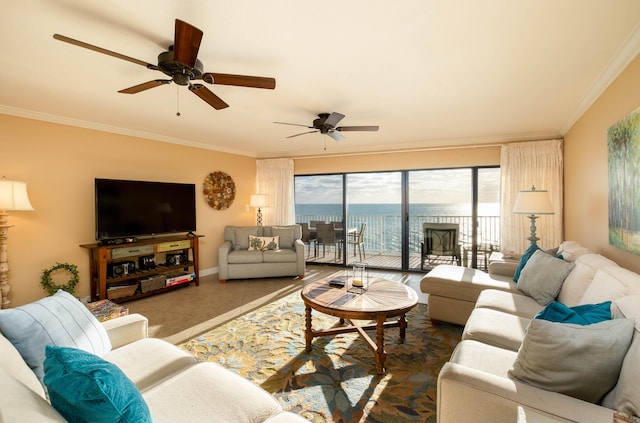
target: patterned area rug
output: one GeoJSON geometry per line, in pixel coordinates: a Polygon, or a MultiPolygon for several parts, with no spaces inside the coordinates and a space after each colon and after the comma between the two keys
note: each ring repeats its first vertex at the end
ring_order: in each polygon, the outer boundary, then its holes
{"type": "MultiPolygon", "coordinates": [[[[408,327],[405,340],[401,344],[397,328],[385,329],[385,342],[387,374],[377,375],[373,353],[362,338],[354,333],[313,339],[313,352],[305,352],[304,321],[304,304],[297,292],[238,318],[181,345],[185,349],[205,361],[215,362],[235,371],[274,395],[285,409],[299,414],[316,423],[331,422],[436,422],[436,385],[438,373],[460,339],[462,327],[443,323],[434,328],[427,317],[427,305],[419,304],[407,314],[408,327]]],[[[313,311],[313,329],[328,328],[339,324],[339,319],[313,311]]]]}

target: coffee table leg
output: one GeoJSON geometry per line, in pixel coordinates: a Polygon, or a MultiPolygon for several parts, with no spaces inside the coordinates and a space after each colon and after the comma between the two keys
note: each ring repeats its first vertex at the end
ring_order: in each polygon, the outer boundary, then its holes
{"type": "Polygon", "coordinates": [[[386,354],[384,348],[384,323],[387,317],[383,314],[378,314],[377,318],[376,333],[376,345],[377,347],[375,352],[376,368],[378,374],[384,374],[385,366],[386,354]]]}
{"type": "Polygon", "coordinates": [[[312,345],[311,347],[313,336],[312,330],[311,313],[311,308],[309,305],[305,305],[305,331],[306,351],[309,352],[312,350],[312,345]]]}
{"type": "Polygon", "coordinates": [[[400,338],[403,340],[405,339],[406,330],[407,326],[407,322],[405,316],[405,314],[402,314],[399,319],[400,338]]]}

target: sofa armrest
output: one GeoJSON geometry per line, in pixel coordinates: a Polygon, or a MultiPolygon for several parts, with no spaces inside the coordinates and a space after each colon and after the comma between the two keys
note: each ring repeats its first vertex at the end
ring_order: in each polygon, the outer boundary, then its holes
{"type": "Polygon", "coordinates": [[[231,241],[224,241],[222,245],[218,248],[218,260],[219,274],[218,276],[220,280],[226,280],[229,278],[228,261],[228,256],[233,247],[231,241]]]}
{"type": "Polygon", "coordinates": [[[148,337],[148,319],[140,314],[130,314],[105,321],[101,323],[105,328],[109,337],[113,349],[115,349],[125,345],[148,337]]]}
{"type": "Polygon", "coordinates": [[[294,240],[294,247],[297,257],[297,275],[303,277],[306,273],[305,250],[305,245],[301,239],[294,240]]]}
{"type": "Polygon", "coordinates": [[[437,410],[439,423],[462,422],[481,422],[504,423],[517,421],[518,407],[522,406],[562,422],[612,422],[614,410],[571,397],[537,388],[514,379],[499,376],[454,363],[446,363],[439,373],[437,385],[437,410]]]}
{"type": "Polygon", "coordinates": [[[489,264],[489,274],[492,275],[506,276],[513,277],[517,268],[519,264],[518,262],[508,261],[496,261],[498,262],[493,262],[489,264]]]}

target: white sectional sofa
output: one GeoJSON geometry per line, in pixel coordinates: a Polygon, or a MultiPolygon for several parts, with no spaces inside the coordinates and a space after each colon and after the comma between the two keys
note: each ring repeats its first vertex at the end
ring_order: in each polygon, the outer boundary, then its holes
{"type": "Polygon", "coordinates": [[[306,267],[304,251],[304,244],[301,239],[302,235],[301,225],[288,225],[286,226],[227,226],[224,230],[224,242],[219,248],[218,254],[219,274],[219,282],[225,282],[230,279],[262,278],[269,277],[298,276],[300,279],[304,278],[306,267]],[[278,245],[276,249],[252,250],[249,241],[251,237],[259,237],[266,239],[277,237],[278,245]]]}
{"type": "MultiPolygon", "coordinates": [[[[106,330],[112,349],[101,357],[107,363],[115,364],[137,387],[148,407],[153,423],[170,422],[259,422],[280,423],[307,422],[302,417],[284,411],[274,397],[240,376],[214,363],[200,362],[192,356],[179,348],[162,340],[147,337],[147,319],[137,313],[98,323],[106,330]]],[[[49,403],[43,386],[34,372],[7,337],[0,335],[0,421],[21,423],[56,422],[68,421],[49,403]]],[[[78,399],[93,401],[83,392],[77,391],[78,399]]],[[[83,308],[78,300],[72,299],[83,308]]],[[[70,377],[68,384],[73,383],[70,377]]]]}
{"type": "MultiPolygon", "coordinates": [[[[562,246],[571,264],[569,273],[561,283],[555,305],[564,308],[596,303],[600,309],[609,300],[613,319],[594,324],[580,325],[535,319],[536,313],[549,310],[552,305],[542,305],[529,295],[539,297],[522,286],[529,296],[518,290],[522,276],[514,290],[482,289],[464,328],[462,339],[439,374],[437,388],[438,423],[461,422],[605,422],[610,423],[623,416],[634,422],[629,416],[639,416],[640,410],[640,275],[623,268],[603,256],[591,253],[573,242],[562,246]]],[[[446,282],[446,269],[437,271],[439,284],[446,282]]],[[[459,283],[459,273],[452,271],[450,287],[459,283]]],[[[527,272],[536,271],[532,264],[527,272]]]]}

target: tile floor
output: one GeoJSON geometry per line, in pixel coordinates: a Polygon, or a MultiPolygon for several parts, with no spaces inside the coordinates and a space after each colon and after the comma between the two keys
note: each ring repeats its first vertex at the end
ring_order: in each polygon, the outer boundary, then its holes
{"type": "MultiPolygon", "coordinates": [[[[200,286],[192,285],[173,291],[121,304],[128,308],[130,313],[139,313],[149,318],[149,335],[164,339],[175,344],[183,342],[246,313],[300,289],[304,282],[337,274],[343,274],[346,269],[324,265],[308,265],[304,281],[294,278],[279,278],[231,280],[224,284],[218,283],[217,274],[200,278],[200,286]]],[[[397,271],[373,271],[369,274],[406,283],[418,293],[419,302],[426,302],[426,295],[420,292],[419,283],[423,273],[405,273],[397,271]]]]}

